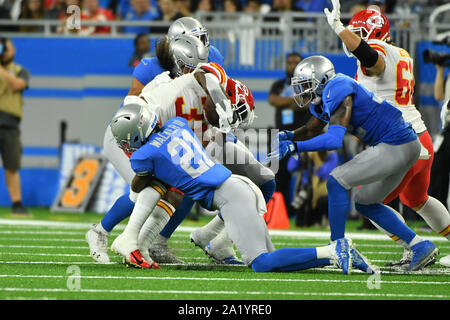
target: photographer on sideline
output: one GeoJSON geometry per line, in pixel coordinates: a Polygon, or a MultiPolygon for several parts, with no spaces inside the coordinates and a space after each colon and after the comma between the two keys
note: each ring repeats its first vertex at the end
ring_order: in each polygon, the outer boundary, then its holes
{"type": "Polygon", "coordinates": [[[22,148],[19,125],[22,117],[22,108],[23,106],[22,93],[28,86],[29,78],[29,72],[21,66],[13,62],[15,55],[15,48],[11,40],[7,38],[0,38],[0,149],[1,157],[5,173],[6,184],[12,201],[12,214],[29,214],[22,204],[21,189],[19,171],[21,166],[22,148]]]}

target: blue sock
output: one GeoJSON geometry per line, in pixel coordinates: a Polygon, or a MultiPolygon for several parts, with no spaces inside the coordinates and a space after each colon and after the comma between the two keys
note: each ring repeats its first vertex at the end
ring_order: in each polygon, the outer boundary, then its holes
{"type": "Polygon", "coordinates": [[[180,205],[176,209],[169,221],[164,228],[160,233],[160,235],[166,238],[170,238],[173,233],[176,229],[187,216],[190,212],[194,204],[194,201],[190,198],[186,196],[185,196],[182,201],[180,205]]]}
{"type": "Polygon", "coordinates": [[[327,183],[328,197],[328,210],[329,222],[331,230],[331,240],[333,241],[344,237],[345,233],[345,227],[347,216],[350,206],[350,201],[347,190],[341,186],[337,180],[333,176],[329,176],[327,183]]]}
{"type": "Polygon", "coordinates": [[[268,203],[272,197],[272,196],[276,189],[276,186],[275,179],[273,179],[259,186],[260,189],[263,194],[266,203],[268,203]]]}
{"type": "Polygon", "coordinates": [[[330,259],[317,259],[315,260],[310,260],[312,261],[297,264],[290,267],[282,268],[284,269],[280,271],[288,272],[291,271],[295,271],[308,269],[330,265],[330,259]]]}
{"type": "Polygon", "coordinates": [[[365,216],[376,223],[385,230],[397,236],[401,239],[407,243],[410,243],[411,241],[416,235],[404,222],[399,219],[395,213],[386,206],[382,204],[378,204],[364,205],[356,203],[355,206],[356,209],[365,216]]]}
{"type": "Polygon", "coordinates": [[[315,248],[284,248],[268,253],[263,253],[253,260],[251,267],[256,272],[293,271],[302,269],[297,269],[298,267],[303,266],[307,263],[310,265],[314,262],[318,260],[315,248]]]}
{"type": "Polygon", "coordinates": [[[109,232],[118,224],[123,220],[131,215],[134,207],[134,203],[129,199],[129,194],[127,193],[116,200],[114,204],[111,208],[106,214],[101,221],[101,224],[104,229],[109,232]]]}

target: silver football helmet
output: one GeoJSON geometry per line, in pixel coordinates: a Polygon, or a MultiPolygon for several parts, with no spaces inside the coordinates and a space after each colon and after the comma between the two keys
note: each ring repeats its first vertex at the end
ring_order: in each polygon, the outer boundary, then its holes
{"type": "Polygon", "coordinates": [[[146,143],[147,139],[153,131],[157,125],[157,117],[155,112],[136,103],[132,103],[124,106],[117,111],[112,120],[111,125],[111,131],[119,146],[123,150],[128,153],[134,152],[146,143]]]}
{"type": "Polygon", "coordinates": [[[192,36],[186,35],[181,35],[176,38],[172,39],[169,46],[172,53],[175,64],[175,68],[174,73],[178,76],[188,73],[192,72],[196,67],[200,63],[208,63],[208,57],[209,49],[203,45],[203,43],[197,38],[192,36]]]}
{"type": "Polygon", "coordinates": [[[180,35],[185,34],[197,37],[206,47],[209,47],[209,41],[208,32],[206,28],[197,20],[191,17],[183,17],[174,21],[171,25],[168,31],[167,35],[170,41],[180,35]]]}
{"type": "Polygon", "coordinates": [[[322,93],[325,86],[328,82],[330,80],[336,76],[334,66],[330,60],[323,56],[311,56],[301,61],[295,68],[291,83],[294,93],[294,99],[299,107],[307,107],[311,103],[317,105],[322,101],[322,93]]]}

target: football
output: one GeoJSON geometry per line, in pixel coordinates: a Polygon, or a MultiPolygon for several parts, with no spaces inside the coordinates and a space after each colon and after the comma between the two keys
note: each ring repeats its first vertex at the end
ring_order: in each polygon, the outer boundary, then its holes
{"type": "Polygon", "coordinates": [[[207,122],[213,126],[218,127],[219,125],[219,115],[217,114],[216,107],[212,100],[208,95],[205,100],[204,106],[203,109],[204,118],[205,118],[207,122]]]}

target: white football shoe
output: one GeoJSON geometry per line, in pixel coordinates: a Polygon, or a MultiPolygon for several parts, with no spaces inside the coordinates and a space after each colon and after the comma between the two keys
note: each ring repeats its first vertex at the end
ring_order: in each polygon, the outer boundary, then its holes
{"type": "Polygon", "coordinates": [[[439,260],[439,263],[444,266],[449,267],[450,267],[450,255],[448,255],[444,257],[439,260]]]}
{"type": "Polygon", "coordinates": [[[238,259],[234,250],[232,240],[228,236],[225,229],[224,229],[213,239],[204,245],[206,239],[201,237],[201,233],[196,233],[197,230],[191,233],[191,242],[198,246],[215,262],[219,264],[244,265],[244,262],[238,259]]]}
{"type": "Polygon", "coordinates": [[[199,228],[195,230],[190,234],[190,241],[195,244],[193,245],[200,247],[204,252],[208,242],[214,238],[209,235],[204,233],[201,228],[199,228]]]}
{"type": "Polygon", "coordinates": [[[85,236],[89,246],[90,252],[91,257],[97,262],[101,264],[106,264],[110,262],[110,260],[107,252],[108,246],[108,234],[97,230],[96,228],[97,224],[93,224],[91,228],[86,234],[85,236]]]}

